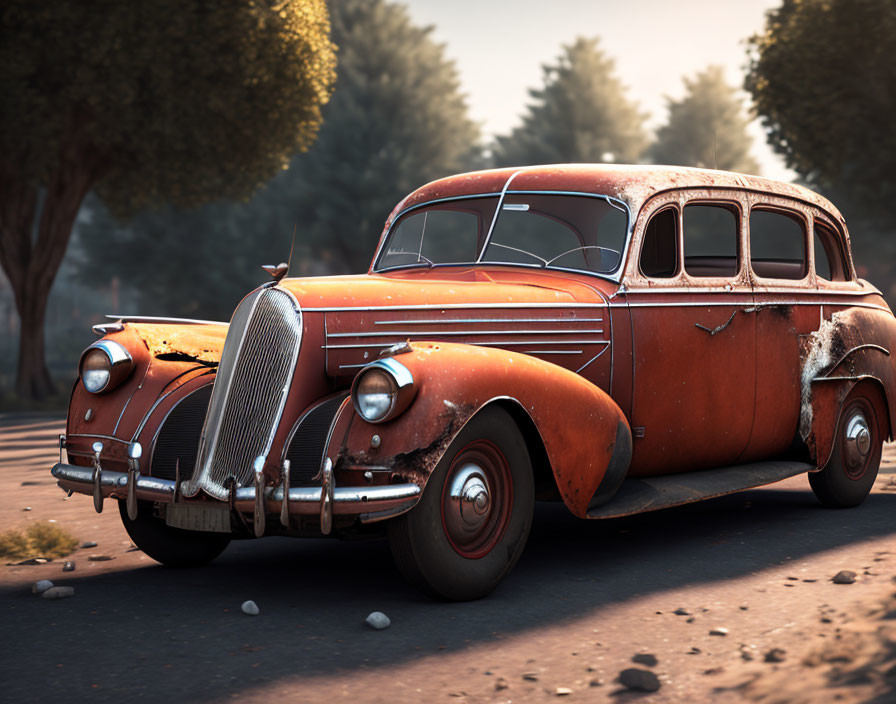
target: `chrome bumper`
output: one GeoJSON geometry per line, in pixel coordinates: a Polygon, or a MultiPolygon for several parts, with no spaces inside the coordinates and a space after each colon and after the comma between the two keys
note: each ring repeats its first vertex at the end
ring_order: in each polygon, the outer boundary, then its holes
{"type": "MultiPolygon", "coordinates": [[[[335,515],[356,515],[364,524],[396,516],[409,510],[417,503],[421,494],[420,486],[411,483],[380,486],[354,487],[336,487],[329,485],[325,493],[323,487],[300,487],[288,488],[288,498],[285,508],[289,515],[308,515],[321,514],[323,505],[335,515]]],[[[127,499],[129,484],[127,473],[76,466],[59,462],[50,470],[62,490],[94,496],[100,507],[104,498],[127,499]]],[[[265,513],[279,514],[284,508],[284,487],[267,487],[262,490],[263,497],[257,497],[255,487],[235,488],[233,495],[233,508],[241,513],[256,514],[256,505],[263,505],[265,513]]],[[[137,474],[135,478],[136,499],[166,503],[181,501],[175,481],[144,476],[137,474]]]]}

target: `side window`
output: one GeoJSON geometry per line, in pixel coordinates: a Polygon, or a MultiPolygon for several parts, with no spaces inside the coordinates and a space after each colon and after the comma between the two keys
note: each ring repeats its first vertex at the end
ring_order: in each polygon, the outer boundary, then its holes
{"type": "Polygon", "coordinates": [[[818,277],[831,281],[844,281],[848,280],[846,269],[836,233],[826,224],[815,220],[814,225],[814,236],[815,270],[818,277]]]}
{"type": "Polygon", "coordinates": [[[663,210],[653,215],[645,230],[640,257],[640,268],[643,275],[653,278],[669,278],[676,275],[678,268],[678,214],[674,206],[663,210]]]}
{"type": "Polygon", "coordinates": [[[736,209],[723,205],[696,204],[685,206],[683,214],[684,265],[686,273],[695,277],[734,277],[738,271],[738,221],[736,209]]]}
{"type": "Polygon", "coordinates": [[[756,275],[766,278],[798,280],[804,278],[807,272],[806,239],[805,226],[803,220],[797,216],[777,210],[763,209],[752,209],[750,216],[750,238],[751,266],[756,275]]]}

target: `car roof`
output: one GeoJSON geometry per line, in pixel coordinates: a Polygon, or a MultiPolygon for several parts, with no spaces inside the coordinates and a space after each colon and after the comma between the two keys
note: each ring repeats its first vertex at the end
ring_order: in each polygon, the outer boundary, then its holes
{"type": "Polygon", "coordinates": [[[562,191],[592,193],[614,197],[626,203],[633,213],[637,213],[646,200],[657,193],[675,188],[722,188],[745,189],[794,198],[816,206],[843,223],[843,217],[835,206],[824,197],[800,185],[756,176],[725,171],[676,166],[597,164],[556,164],[494,169],[458,174],[433,181],[415,190],[396,206],[389,220],[407,208],[437,199],[487,193],[500,193],[512,178],[508,190],[562,191]]]}

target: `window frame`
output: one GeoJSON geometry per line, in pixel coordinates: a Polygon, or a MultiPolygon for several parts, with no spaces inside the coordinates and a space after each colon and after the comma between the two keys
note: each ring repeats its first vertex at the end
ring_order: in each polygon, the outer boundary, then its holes
{"type": "Polygon", "coordinates": [[[804,211],[792,205],[783,205],[779,202],[771,202],[769,198],[765,197],[757,199],[751,203],[745,218],[746,230],[745,242],[747,246],[748,270],[753,281],[757,284],[767,287],[778,287],[797,286],[814,283],[815,279],[814,262],[814,253],[809,248],[813,245],[810,241],[810,219],[804,211]],[[779,213],[801,223],[805,256],[805,269],[804,274],[800,279],[764,277],[756,273],[752,265],[752,231],[750,225],[751,216],[754,210],[779,213]]]}
{"type": "MultiPolygon", "coordinates": [[[[845,246],[845,239],[842,232],[830,219],[819,214],[813,212],[812,223],[812,257],[811,268],[816,280],[816,287],[820,281],[825,284],[834,286],[854,282],[856,278],[851,259],[845,246]],[[828,279],[819,275],[816,268],[815,248],[816,222],[828,229],[831,235],[830,239],[840,261],[840,267],[844,278],[840,280],[834,279],[828,279]]],[[[830,253],[824,250],[830,264],[830,253]]]]}
{"type": "Polygon", "coordinates": [[[700,196],[685,201],[680,209],[679,237],[681,276],[693,286],[709,286],[713,282],[723,281],[730,284],[737,282],[742,278],[746,269],[744,235],[744,209],[742,203],[738,200],[700,196]],[[720,207],[727,210],[734,216],[736,229],[737,267],[733,274],[721,276],[698,276],[688,273],[685,260],[684,239],[685,235],[684,220],[684,209],[691,205],[720,207]]]}
{"type": "Polygon", "coordinates": [[[639,246],[637,261],[637,272],[639,276],[651,281],[672,281],[678,279],[683,271],[682,208],[678,202],[667,202],[662,204],[647,217],[639,246]],[[676,231],[675,243],[676,266],[673,274],[667,277],[658,277],[646,274],[641,266],[648,229],[652,221],[661,214],[670,210],[675,213],[676,231]]]}

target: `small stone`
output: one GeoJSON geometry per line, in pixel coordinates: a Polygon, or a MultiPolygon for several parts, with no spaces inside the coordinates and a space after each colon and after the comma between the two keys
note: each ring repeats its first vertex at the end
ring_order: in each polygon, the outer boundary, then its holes
{"type": "Polygon", "coordinates": [[[787,576],[786,579],[792,581],[799,581],[799,578],[795,576],[787,576]]]}
{"type": "Polygon", "coordinates": [[[96,562],[105,561],[109,561],[114,559],[114,557],[109,555],[92,555],[88,557],[88,561],[96,562]]]}
{"type": "Polygon", "coordinates": [[[392,622],[390,620],[383,612],[376,611],[369,614],[366,619],[365,622],[368,626],[376,630],[382,630],[388,628],[392,622]]]}
{"type": "Polygon", "coordinates": [[[692,646],[690,650],[686,654],[693,655],[699,654],[702,652],[701,649],[695,646],[692,646]]]}
{"type": "Polygon", "coordinates": [[[510,686],[503,677],[499,677],[495,684],[495,691],[501,691],[506,689],[510,686]]]}
{"type": "Polygon", "coordinates": [[[811,578],[808,578],[801,580],[806,583],[813,583],[817,582],[817,579],[811,578]]]}
{"type": "Polygon", "coordinates": [[[525,673],[522,675],[522,679],[527,681],[531,681],[533,682],[538,681],[538,677],[537,673],[525,673]]]}
{"type": "Polygon", "coordinates": [[[97,543],[92,541],[87,541],[83,543],[80,545],[81,549],[85,549],[97,547],[97,543]]]}
{"type": "Polygon", "coordinates": [[[76,567],[75,562],[73,561],[65,561],[63,564],[63,572],[67,572],[74,571],[76,567]]]}
{"type": "Polygon", "coordinates": [[[832,579],[832,582],[836,584],[854,584],[857,580],[857,576],[856,572],[847,570],[842,570],[835,575],[832,579]]]}
{"type": "Polygon", "coordinates": [[[48,589],[42,593],[42,598],[49,599],[59,599],[69,597],[74,595],[74,588],[69,586],[55,586],[48,589]]]}
{"type": "Polygon", "coordinates": [[[138,547],[133,545],[126,549],[127,553],[139,551],[142,550],[138,547]]]}
{"type": "Polygon", "coordinates": [[[38,580],[32,587],[32,594],[41,594],[54,586],[53,582],[49,580],[38,580]]]}
{"type": "Polygon", "coordinates": [[[693,623],[695,622],[695,618],[694,617],[690,617],[686,619],[687,624],[688,623],[693,623]]]}
{"type": "Polygon", "coordinates": [[[46,558],[38,557],[26,559],[16,563],[10,563],[18,566],[21,565],[40,565],[48,563],[50,560],[46,558]]]}
{"type": "Polygon", "coordinates": [[[598,687],[603,686],[604,683],[602,679],[596,678],[590,681],[589,684],[590,687],[598,687]]]}
{"type": "Polygon", "coordinates": [[[259,608],[255,602],[251,600],[246,600],[241,605],[241,610],[244,614],[252,616],[257,616],[260,612],[259,608]]]}
{"type": "Polygon", "coordinates": [[[660,682],[657,676],[651,671],[638,668],[628,668],[620,672],[618,679],[621,684],[631,690],[635,691],[654,692],[660,690],[660,682]]]}
{"type": "Polygon", "coordinates": [[[746,605],[742,605],[738,607],[740,608],[739,609],[743,611],[746,611],[750,608],[746,605]]]}
{"type": "Polygon", "coordinates": [[[724,672],[724,667],[716,667],[712,668],[703,671],[703,675],[713,675],[720,674],[724,672]]]}
{"type": "Polygon", "coordinates": [[[658,663],[658,659],[654,654],[644,653],[639,653],[632,657],[632,662],[650,667],[655,667],[658,663]]]}
{"type": "Polygon", "coordinates": [[[727,636],[729,632],[727,628],[723,627],[717,627],[709,630],[709,635],[716,636],[727,636]]]}
{"type": "Polygon", "coordinates": [[[773,648],[767,652],[764,657],[764,661],[768,663],[779,663],[784,661],[786,656],[786,650],[779,648],[773,648]]]}
{"type": "Polygon", "coordinates": [[[685,616],[690,615],[690,612],[685,609],[686,608],[680,607],[676,609],[675,609],[673,613],[677,615],[685,616]]]}
{"type": "Polygon", "coordinates": [[[28,506],[27,506],[22,509],[23,512],[28,512],[32,511],[32,507],[28,506]]]}
{"type": "Polygon", "coordinates": [[[573,690],[569,688],[565,687],[557,687],[555,690],[555,696],[567,696],[572,694],[573,690]]]}

